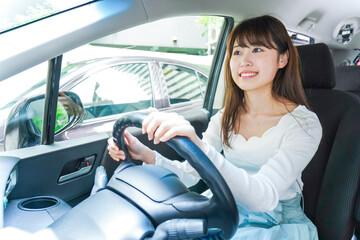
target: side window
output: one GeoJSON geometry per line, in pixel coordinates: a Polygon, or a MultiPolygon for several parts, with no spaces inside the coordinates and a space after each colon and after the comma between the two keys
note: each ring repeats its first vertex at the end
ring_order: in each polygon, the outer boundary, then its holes
{"type": "Polygon", "coordinates": [[[128,64],[123,64],[107,67],[91,75],[73,87],[69,89],[72,92],[76,93],[82,101],[85,111],[84,120],[133,111],[145,109],[152,106],[152,95],[149,68],[147,63],[126,63],[128,64]]]}
{"type": "MultiPolygon", "coordinates": [[[[55,121],[55,142],[82,137],[102,132],[111,133],[117,114],[144,109],[150,107],[179,112],[202,107],[209,73],[221,30],[224,21],[224,17],[206,16],[185,16],[158,20],[114,33],[62,54],[62,65],[59,89],[59,97],[55,121]]],[[[0,153],[6,144],[9,149],[21,148],[40,144],[42,132],[44,105],[40,96],[44,97],[48,67],[48,61],[0,82],[0,153]],[[18,111],[24,108],[16,108],[21,102],[26,103],[25,111],[18,111]],[[14,118],[8,116],[12,113],[14,118]]]]}
{"type": "Polygon", "coordinates": [[[208,79],[208,77],[199,72],[197,72],[198,79],[199,81],[199,85],[202,96],[202,98],[204,98],[207,85],[208,79]]]}
{"type": "MultiPolygon", "coordinates": [[[[70,115],[74,120],[74,125],[55,136],[55,141],[60,141],[93,135],[102,132],[108,133],[112,131],[113,125],[119,114],[146,109],[150,107],[181,113],[190,109],[198,109],[202,108],[212,62],[224,20],[224,17],[206,16],[183,16],[158,20],[110,34],[63,54],[61,76],[59,87],[60,91],[72,94],[74,99],[84,106],[79,111],[80,115],[70,115]]],[[[66,119],[61,112],[57,114],[66,119]]],[[[65,120],[61,125],[67,124],[65,120]]]]}
{"type": "Polygon", "coordinates": [[[171,104],[200,100],[204,99],[205,90],[207,81],[207,77],[193,69],[187,68],[182,66],[178,66],[173,64],[161,64],[167,86],[170,103],[171,104]]]}

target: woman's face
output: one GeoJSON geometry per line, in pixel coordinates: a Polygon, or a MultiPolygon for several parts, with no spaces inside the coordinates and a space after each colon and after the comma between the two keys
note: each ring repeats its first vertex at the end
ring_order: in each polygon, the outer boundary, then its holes
{"type": "Polygon", "coordinates": [[[233,49],[232,55],[230,60],[230,64],[231,74],[236,85],[240,88],[245,91],[263,90],[264,89],[271,91],[273,80],[279,68],[285,67],[287,63],[287,54],[279,55],[276,49],[270,49],[263,46],[258,46],[247,44],[247,47],[241,47],[235,42],[233,49]]]}

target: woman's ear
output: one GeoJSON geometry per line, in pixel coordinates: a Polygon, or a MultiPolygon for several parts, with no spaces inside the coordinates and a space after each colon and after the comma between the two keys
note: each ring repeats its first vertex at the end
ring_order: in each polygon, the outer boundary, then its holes
{"type": "Polygon", "coordinates": [[[280,55],[279,60],[279,69],[280,69],[284,68],[287,64],[288,63],[289,53],[287,50],[285,53],[280,55]]]}

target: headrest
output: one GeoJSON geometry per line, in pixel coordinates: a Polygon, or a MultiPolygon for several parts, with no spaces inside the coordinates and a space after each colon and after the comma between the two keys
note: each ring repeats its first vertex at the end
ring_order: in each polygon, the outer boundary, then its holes
{"type": "Polygon", "coordinates": [[[340,66],[335,68],[335,73],[337,81],[336,80],[336,85],[335,89],[346,91],[350,91],[354,92],[356,91],[360,91],[360,66],[340,66]]]}
{"type": "Polygon", "coordinates": [[[303,86],[305,88],[321,88],[330,89],[334,88],[336,83],[334,69],[334,65],[330,51],[327,45],[322,43],[298,46],[297,47],[300,59],[300,68],[303,86]]]}

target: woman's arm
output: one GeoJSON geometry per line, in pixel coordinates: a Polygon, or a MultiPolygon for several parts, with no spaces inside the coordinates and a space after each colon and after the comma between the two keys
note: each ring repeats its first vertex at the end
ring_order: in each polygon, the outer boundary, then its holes
{"type": "Polygon", "coordinates": [[[280,146],[275,152],[274,156],[267,161],[256,174],[250,175],[244,170],[235,166],[225,159],[220,153],[210,146],[206,153],[223,176],[230,188],[236,200],[252,211],[259,212],[266,212],[274,209],[277,205],[279,200],[279,196],[293,184],[310,161],[317,150],[322,134],[322,129],[319,121],[315,115],[304,120],[308,129],[304,129],[297,121],[293,121],[288,127],[280,146]]]}
{"type": "MultiPolygon", "coordinates": [[[[274,156],[269,159],[261,168],[257,173],[252,175],[243,169],[237,167],[228,161],[220,154],[218,150],[205,142],[200,140],[202,143],[202,149],[213,162],[220,172],[229,186],[236,200],[252,211],[266,212],[274,209],[278,203],[281,194],[289,188],[293,184],[310,161],[317,150],[322,134],[322,129],[319,121],[315,114],[310,114],[304,119],[291,121],[288,125],[280,147],[275,151],[274,156]]],[[[177,165],[174,163],[169,163],[182,171],[188,174],[196,175],[187,162],[177,165]]],[[[165,119],[157,118],[153,126],[161,126],[161,121],[168,122],[161,129],[171,129],[176,123],[175,119],[169,122],[165,119]],[[160,119],[160,123],[156,121],[160,119]]],[[[204,136],[215,139],[219,132],[209,124],[209,130],[204,136]]],[[[171,133],[175,135],[179,133],[178,135],[187,136],[191,131],[186,130],[182,133],[182,130],[187,128],[177,126],[175,131],[171,133]]],[[[165,141],[168,139],[161,139],[162,133],[158,135],[160,141],[165,141]]],[[[163,165],[169,164],[160,163],[158,164],[163,165]]]]}
{"type": "MultiPolygon", "coordinates": [[[[200,176],[197,172],[186,160],[182,162],[168,159],[156,152],[155,164],[166,168],[170,170],[176,174],[182,181],[186,186],[191,186],[195,184],[200,180],[200,176]]],[[[222,143],[220,137],[220,129],[219,127],[221,123],[221,115],[222,114],[218,113],[212,117],[209,123],[208,127],[206,131],[203,135],[205,135],[203,139],[206,144],[203,144],[206,148],[202,151],[207,152],[207,144],[213,146],[219,153],[222,149],[222,143]]],[[[183,121],[183,119],[179,119],[178,123],[183,121]]],[[[185,123],[186,127],[188,127],[187,124],[189,123],[185,123]]],[[[179,118],[176,115],[175,118],[179,118]]]]}

